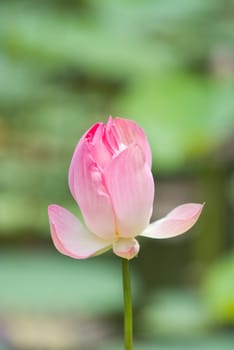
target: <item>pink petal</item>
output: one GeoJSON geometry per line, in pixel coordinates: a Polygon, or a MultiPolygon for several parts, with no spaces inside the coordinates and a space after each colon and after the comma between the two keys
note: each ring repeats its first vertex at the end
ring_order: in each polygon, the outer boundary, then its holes
{"type": "Polygon", "coordinates": [[[187,231],[195,224],[199,217],[203,208],[204,204],[188,203],[190,204],[184,204],[177,207],[168,214],[168,215],[161,219],[156,221],[151,224],[145,229],[141,235],[142,236],[153,238],[158,238],[158,239],[174,237],[184,233],[187,231]]]}
{"type": "Polygon", "coordinates": [[[113,119],[110,117],[106,126],[106,137],[108,142],[116,151],[120,151],[127,147],[133,143],[138,144],[143,151],[145,155],[146,162],[148,163],[149,167],[151,167],[152,160],[152,156],[150,147],[147,139],[143,129],[138,126],[134,121],[118,117],[113,119]]]}
{"type": "Polygon", "coordinates": [[[90,129],[90,131],[85,134],[84,138],[87,140],[90,147],[90,151],[92,154],[93,160],[97,163],[100,168],[104,168],[111,160],[112,156],[112,154],[106,145],[105,140],[105,131],[106,127],[104,124],[100,123],[95,125],[94,126],[94,127],[90,129]]]}
{"type": "Polygon", "coordinates": [[[59,252],[63,254],[71,257],[77,259],[83,259],[91,257],[102,253],[111,247],[112,243],[101,239],[85,230],[83,226],[79,221],[74,215],[64,208],[57,205],[51,205],[48,207],[48,211],[51,233],[52,239],[55,246],[59,252]]]}
{"type": "Polygon", "coordinates": [[[152,212],[152,208],[154,193],[154,183],[151,171],[148,165],[145,161],[144,155],[141,149],[138,145],[132,144],[128,148],[121,152],[118,156],[114,158],[109,167],[104,172],[105,180],[112,202],[116,217],[117,229],[117,234],[121,237],[134,237],[144,230],[147,226],[152,212]]]}
{"type": "Polygon", "coordinates": [[[103,141],[105,126],[103,123],[96,123],[84,134],[78,143],[75,149],[71,162],[69,172],[69,187],[72,194],[76,201],[76,192],[74,184],[75,184],[75,178],[74,180],[75,173],[79,171],[80,164],[77,163],[78,153],[82,152],[84,142],[86,145],[86,151],[92,153],[93,160],[98,164],[102,166],[111,160],[111,156],[109,151],[106,148],[103,141]],[[95,147],[98,144],[99,147],[95,149],[95,147]],[[88,147],[89,144],[89,149],[88,147]]]}
{"type": "Polygon", "coordinates": [[[139,244],[136,239],[130,239],[120,239],[113,244],[113,250],[116,255],[129,260],[136,256],[138,253],[140,248],[139,244]]]}
{"type": "Polygon", "coordinates": [[[111,202],[105,186],[101,170],[93,159],[96,155],[92,153],[92,149],[88,143],[88,141],[82,138],[76,150],[72,159],[69,171],[69,187],[83,214],[86,224],[90,231],[102,238],[107,239],[112,239],[115,235],[115,220],[111,202]]]}

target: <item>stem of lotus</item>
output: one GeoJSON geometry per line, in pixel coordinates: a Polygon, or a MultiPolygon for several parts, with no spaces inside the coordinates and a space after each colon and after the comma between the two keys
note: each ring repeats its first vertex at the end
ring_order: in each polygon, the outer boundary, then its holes
{"type": "Polygon", "coordinates": [[[130,276],[129,265],[129,261],[126,259],[122,258],[122,274],[123,286],[124,306],[124,328],[125,346],[125,350],[132,350],[133,348],[132,323],[133,325],[132,318],[132,306],[131,289],[130,276]]]}

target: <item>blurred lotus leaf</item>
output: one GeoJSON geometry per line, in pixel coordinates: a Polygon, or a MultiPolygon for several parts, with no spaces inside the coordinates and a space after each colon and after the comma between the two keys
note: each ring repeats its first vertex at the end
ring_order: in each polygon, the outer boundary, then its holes
{"type": "Polygon", "coordinates": [[[153,295],[147,304],[143,312],[141,322],[142,330],[147,336],[152,337],[159,336],[159,335],[171,338],[189,337],[199,336],[207,330],[208,322],[208,315],[204,307],[196,294],[192,291],[178,290],[174,290],[166,291],[164,290],[153,295]]]}
{"type": "Polygon", "coordinates": [[[232,251],[215,262],[210,268],[207,273],[206,277],[204,281],[203,291],[204,295],[204,300],[208,306],[212,316],[213,322],[217,322],[223,324],[229,324],[234,325],[234,251],[232,251]]]}
{"type": "MultiPolygon", "coordinates": [[[[99,315],[97,316],[112,314],[122,309],[121,269],[118,264],[103,261],[103,259],[91,259],[87,261],[79,261],[62,256],[59,254],[42,251],[13,251],[2,252],[0,258],[0,278],[1,282],[0,297],[1,312],[34,312],[45,313],[54,312],[80,316],[99,315]]],[[[139,291],[139,285],[137,276],[133,274],[135,298],[139,291]]]]}

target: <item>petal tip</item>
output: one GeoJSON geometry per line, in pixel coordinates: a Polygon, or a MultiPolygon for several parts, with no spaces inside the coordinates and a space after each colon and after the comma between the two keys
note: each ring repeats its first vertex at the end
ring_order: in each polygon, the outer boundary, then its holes
{"type": "Polygon", "coordinates": [[[48,206],[48,213],[50,213],[54,211],[54,209],[55,209],[59,206],[55,204],[51,204],[49,205],[48,206]]]}
{"type": "Polygon", "coordinates": [[[48,213],[49,219],[52,223],[53,222],[56,220],[56,216],[61,216],[59,215],[65,211],[67,210],[63,208],[56,204],[50,204],[48,207],[48,213]]]}

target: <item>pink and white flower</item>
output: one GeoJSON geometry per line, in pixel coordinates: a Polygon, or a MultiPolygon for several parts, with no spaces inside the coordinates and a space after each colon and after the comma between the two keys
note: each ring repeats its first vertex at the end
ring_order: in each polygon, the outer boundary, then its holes
{"type": "Polygon", "coordinates": [[[48,212],[52,239],[57,250],[63,254],[78,259],[83,259],[98,255],[112,248],[115,254],[126,259],[131,259],[139,253],[139,244],[136,237],[141,236],[153,238],[169,238],[182,234],[191,228],[199,218],[204,205],[191,203],[180,205],[163,218],[149,224],[153,206],[154,190],[154,183],[151,168],[152,160],[150,146],[142,129],[133,121],[120,118],[113,119],[110,117],[106,125],[102,123],[95,124],[86,132],[77,145],[69,168],[69,188],[83,215],[85,226],[71,213],[64,208],[57,205],[49,205],[48,212]]]}

